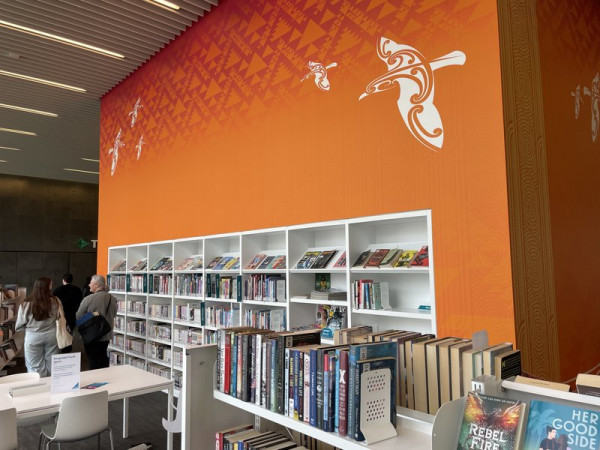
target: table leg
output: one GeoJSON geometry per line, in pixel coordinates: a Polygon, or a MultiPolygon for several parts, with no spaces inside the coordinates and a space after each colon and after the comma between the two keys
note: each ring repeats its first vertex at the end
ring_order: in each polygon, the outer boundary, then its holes
{"type": "Polygon", "coordinates": [[[128,433],[128,426],[129,404],[129,398],[124,398],[123,401],[123,439],[128,438],[129,434],[128,433]]]}
{"type": "MultiPolygon", "coordinates": [[[[173,419],[173,386],[172,383],[168,390],[168,403],[167,418],[170,423],[173,419]]],[[[167,450],[173,450],[173,433],[167,431],[167,450]]]]}

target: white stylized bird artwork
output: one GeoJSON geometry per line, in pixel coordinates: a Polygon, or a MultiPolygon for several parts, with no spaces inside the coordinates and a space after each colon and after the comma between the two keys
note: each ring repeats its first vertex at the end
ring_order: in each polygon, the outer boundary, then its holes
{"type": "Polygon", "coordinates": [[[584,87],[584,94],[590,97],[591,103],[591,122],[592,142],[596,142],[599,134],[600,128],[600,73],[596,73],[595,77],[593,78],[591,88],[584,87]]]}
{"type": "Polygon", "coordinates": [[[112,148],[109,149],[108,154],[112,154],[111,175],[112,177],[116,170],[117,165],[118,161],[119,149],[125,145],[121,140],[122,129],[119,129],[112,148]]]}
{"type": "Polygon", "coordinates": [[[318,88],[324,91],[330,91],[330,83],[327,76],[327,70],[338,66],[337,65],[336,61],[326,66],[321,63],[317,62],[309,61],[307,65],[310,70],[300,81],[302,82],[314,75],[314,81],[318,88]]]}
{"type": "Polygon", "coordinates": [[[578,119],[580,114],[580,108],[583,101],[583,99],[581,93],[581,87],[582,86],[578,85],[575,90],[571,92],[571,96],[574,97],[575,101],[575,118],[578,119]]]}
{"type": "Polygon", "coordinates": [[[359,101],[370,95],[392,89],[399,88],[397,104],[399,111],[408,129],[419,142],[430,149],[436,151],[443,147],[444,132],[441,117],[434,103],[434,71],[447,65],[463,65],[467,59],[462,51],[454,51],[438,58],[429,61],[416,49],[407,45],[399,44],[382,36],[378,42],[377,53],[380,59],[387,64],[388,71],[368,84],[363,94],[359,97],[359,101]]]}
{"type": "Polygon", "coordinates": [[[141,103],[141,98],[138,98],[135,104],[134,105],[133,110],[128,113],[128,114],[131,118],[131,129],[135,125],[139,111],[143,106],[141,103]]]}
{"type": "Polygon", "coordinates": [[[138,142],[135,148],[137,149],[137,160],[139,160],[141,153],[143,144],[145,143],[142,135],[138,141],[138,142]]]}

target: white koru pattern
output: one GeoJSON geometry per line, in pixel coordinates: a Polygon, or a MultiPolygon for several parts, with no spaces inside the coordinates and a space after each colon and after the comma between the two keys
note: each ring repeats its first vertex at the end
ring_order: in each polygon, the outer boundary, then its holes
{"type": "Polygon", "coordinates": [[[442,148],[443,144],[444,133],[442,121],[438,111],[434,104],[434,70],[450,65],[463,65],[467,59],[462,51],[454,51],[436,59],[429,61],[417,50],[409,46],[397,43],[382,36],[378,44],[377,53],[381,60],[386,63],[388,71],[368,84],[363,94],[359,97],[359,101],[369,95],[398,87],[400,91],[397,102],[399,111],[408,129],[419,142],[430,149],[435,151],[442,148]]]}
{"type": "Polygon", "coordinates": [[[591,124],[592,142],[597,142],[600,126],[600,73],[596,73],[596,74],[592,81],[591,88],[584,87],[584,95],[588,96],[590,97],[591,117],[591,124]]]}
{"type": "Polygon", "coordinates": [[[137,120],[137,118],[139,111],[143,106],[141,103],[141,96],[140,99],[139,97],[134,105],[133,110],[128,113],[128,114],[131,118],[131,128],[133,128],[137,120]]]}
{"type": "Polygon", "coordinates": [[[327,70],[336,67],[338,63],[334,62],[326,66],[318,62],[309,61],[307,65],[310,70],[301,80],[302,82],[314,75],[314,81],[318,88],[324,91],[330,91],[330,83],[327,76],[327,70]]]}
{"type": "Polygon", "coordinates": [[[125,145],[121,140],[122,129],[119,129],[112,148],[109,149],[108,154],[112,154],[111,175],[112,176],[114,175],[117,166],[119,153],[119,149],[125,145]]]}
{"type": "Polygon", "coordinates": [[[571,92],[571,96],[574,97],[575,103],[575,118],[578,119],[580,114],[581,106],[583,99],[581,93],[581,87],[582,86],[578,85],[575,90],[571,92]]]}
{"type": "Polygon", "coordinates": [[[143,135],[142,134],[135,148],[137,149],[137,160],[139,160],[141,153],[143,144],[145,143],[143,137],[143,135]]]}

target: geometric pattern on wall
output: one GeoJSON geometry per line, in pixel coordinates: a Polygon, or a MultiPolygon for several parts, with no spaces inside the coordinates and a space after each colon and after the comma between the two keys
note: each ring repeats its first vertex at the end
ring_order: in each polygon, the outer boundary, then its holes
{"type": "MultiPolygon", "coordinates": [[[[121,138],[123,143],[115,176],[126,171],[128,165],[135,163],[142,164],[146,158],[165,157],[181,149],[173,146],[174,141],[190,142],[222,133],[231,133],[270,112],[289,107],[306,96],[329,95],[307,83],[301,83],[309,61],[337,62],[337,67],[329,76],[333,88],[345,81],[359,77],[365,87],[370,80],[359,70],[377,60],[376,44],[382,35],[410,45],[418,42],[420,49],[446,40],[448,31],[459,24],[463,26],[480,21],[496,13],[495,2],[475,0],[424,0],[408,2],[404,0],[289,0],[285,1],[249,0],[224,2],[208,16],[194,25],[169,45],[173,47],[170,52],[160,53],[135,72],[135,76],[121,83],[118,97],[107,93],[102,102],[101,153],[101,174],[110,172],[112,154],[108,153],[119,130],[123,130],[121,138]],[[130,127],[130,113],[139,97],[143,100],[135,128],[130,127]],[[143,133],[144,150],[138,162],[136,145],[143,133]]],[[[353,93],[357,100],[361,92],[353,93]]]]}

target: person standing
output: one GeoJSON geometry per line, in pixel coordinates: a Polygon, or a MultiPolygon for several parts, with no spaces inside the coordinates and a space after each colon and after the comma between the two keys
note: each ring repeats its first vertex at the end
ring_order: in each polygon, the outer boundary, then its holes
{"type": "MultiPolygon", "coordinates": [[[[75,315],[80,305],[83,298],[82,292],[80,288],[72,284],[73,280],[72,274],[68,273],[62,277],[62,285],[53,290],[53,295],[59,298],[62,303],[63,308],[69,332],[72,336],[75,328],[76,319],[75,315]]],[[[72,345],[62,349],[62,353],[70,353],[72,349],[72,345]]]]}
{"type": "Polygon", "coordinates": [[[117,304],[116,300],[108,291],[105,278],[101,275],[96,274],[92,276],[89,284],[92,294],[84,298],[79,307],[76,313],[76,319],[80,319],[85,314],[89,312],[94,313],[96,312],[107,320],[111,327],[111,331],[95,341],[88,344],[84,344],[85,351],[89,361],[89,369],[95,369],[109,367],[109,360],[107,352],[108,345],[112,336],[112,331],[114,320],[117,310],[117,304]]]}
{"type": "Polygon", "coordinates": [[[26,365],[28,372],[37,372],[42,377],[50,376],[51,372],[52,355],[59,353],[56,335],[56,323],[59,313],[59,300],[51,294],[52,281],[45,277],[39,277],[34,284],[32,295],[24,300],[23,304],[19,308],[15,328],[18,330],[24,327],[25,331],[24,349],[26,365]]]}

